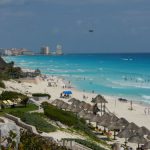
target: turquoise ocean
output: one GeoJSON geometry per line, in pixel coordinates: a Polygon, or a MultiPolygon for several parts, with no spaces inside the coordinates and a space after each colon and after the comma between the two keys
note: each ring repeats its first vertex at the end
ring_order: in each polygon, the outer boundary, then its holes
{"type": "Polygon", "coordinates": [[[41,70],[43,74],[52,75],[58,76],[70,81],[74,87],[80,90],[88,92],[92,92],[94,90],[95,93],[99,93],[103,94],[116,96],[126,98],[132,100],[142,101],[150,103],[150,54],[145,54],[139,53],[141,54],[68,54],[61,56],[43,56],[39,55],[35,56],[8,56],[4,58],[7,62],[14,61],[16,66],[19,66],[23,68],[33,69],[37,69],[37,68],[41,70]]]}

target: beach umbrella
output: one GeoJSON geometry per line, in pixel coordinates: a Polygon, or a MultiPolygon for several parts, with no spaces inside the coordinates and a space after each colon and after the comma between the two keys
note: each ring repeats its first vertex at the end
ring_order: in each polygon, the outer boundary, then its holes
{"type": "Polygon", "coordinates": [[[112,114],[110,118],[110,123],[116,122],[120,119],[118,117],[112,114]]]}
{"type": "Polygon", "coordinates": [[[114,139],[115,141],[116,133],[116,132],[122,130],[125,126],[125,125],[119,122],[114,122],[110,124],[107,128],[110,130],[114,131],[114,139]]]}
{"type": "Polygon", "coordinates": [[[108,103],[102,95],[98,95],[94,98],[93,98],[91,102],[96,103],[108,103]]]}
{"type": "Polygon", "coordinates": [[[117,134],[118,137],[121,138],[129,138],[134,135],[136,134],[131,130],[124,128],[126,129],[124,129],[117,134]]]}
{"type": "Polygon", "coordinates": [[[95,115],[94,117],[90,119],[90,122],[100,122],[101,118],[100,120],[101,117],[99,115],[95,115]]]}
{"type": "Polygon", "coordinates": [[[85,110],[83,110],[78,113],[78,114],[81,118],[85,116],[87,114],[85,110]]]}
{"type": "Polygon", "coordinates": [[[147,149],[145,150],[150,149],[150,141],[146,142],[142,147],[144,150],[147,149]]]}
{"type": "Polygon", "coordinates": [[[111,117],[112,116],[108,113],[106,113],[101,116],[101,120],[103,120],[111,117]]]}
{"type": "Polygon", "coordinates": [[[128,142],[135,143],[137,143],[138,144],[138,148],[139,148],[139,144],[144,144],[147,142],[145,138],[142,136],[138,135],[135,135],[131,136],[128,140],[128,142]]]}
{"type": "Polygon", "coordinates": [[[69,105],[67,108],[67,110],[71,111],[71,110],[75,108],[73,105],[69,105]]]}
{"type": "Polygon", "coordinates": [[[63,94],[69,95],[72,94],[72,91],[63,91],[63,94]]]}
{"type": "Polygon", "coordinates": [[[127,125],[129,126],[126,126],[126,129],[132,130],[134,132],[138,131],[140,128],[134,123],[132,122],[127,125]]]}
{"type": "Polygon", "coordinates": [[[101,95],[98,95],[94,98],[93,98],[91,102],[96,103],[100,103],[101,105],[101,116],[102,114],[102,109],[105,113],[105,103],[108,103],[105,98],[101,95]],[[104,104],[104,109],[102,106],[103,102],[104,104]]]}
{"type": "Polygon", "coordinates": [[[82,117],[86,120],[89,120],[95,116],[94,114],[90,113],[89,113],[84,116],[82,117]]]}
{"type": "Polygon", "coordinates": [[[62,100],[56,99],[50,104],[55,105],[60,101],[62,100]]]}
{"type": "Polygon", "coordinates": [[[78,107],[76,107],[71,110],[72,112],[77,113],[81,111],[82,109],[78,107]]]}
{"type": "Polygon", "coordinates": [[[147,139],[149,139],[150,141],[150,134],[148,134],[147,139]]]}
{"type": "Polygon", "coordinates": [[[120,118],[117,122],[118,123],[123,125],[126,126],[130,123],[124,118],[120,118]]]}
{"type": "Polygon", "coordinates": [[[74,101],[71,105],[76,106],[76,107],[80,105],[78,104],[82,103],[78,100],[74,101]]]}
{"type": "Polygon", "coordinates": [[[92,112],[93,114],[93,106],[90,106],[86,111],[88,112],[92,112]]]}
{"type": "Polygon", "coordinates": [[[91,108],[92,106],[88,103],[87,103],[83,105],[83,109],[87,110],[91,108]]]}
{"type": "Polygon", "coordinates": [[[92,122],[96,122],[96,126],[97,128],[97,123],[100,122],[100,116],[99,115],[95,115],[92,119],[91,117],[89,121],[92,122]]]}
{"type": "Polygon", "coordinates": [[[108,127],[110,124],[110,120],[108,119],[103,119],[105,120],[101,120],[101,122],[98,122],[98,125],[105,127],[108,127]]]}
{"type": "Polygon", "coordinates": [[[142,128],[141,126],[137,132],[138,134],[142,136],[150,134],[150,132],[146,127],[142,126],[142,128]]]}
{"type": "Polygon", "coordinates": [[[61,107],[61,109],[67,109],[69,105],[69,104],[64,102],[61,107]]]}
{"type": "Polygon", "coordinates": [[[110,130],[122,130],[124,127],[124,125],[119,123],[120,122],[114,122],[112,123],[108,126],[109,131],[110,130]]]}
{"type": "Polygon", "coordinates": [[[61,100],[57,102],[56,105],[58,108],[61,108],[62,106],[65,102],[61,100]]]}
{"type": "Polygon", "coordinates": [[[83,107],[86,103],[87,102],[81,101],[81,104],[80,102],[79,107],[83,107]]]}

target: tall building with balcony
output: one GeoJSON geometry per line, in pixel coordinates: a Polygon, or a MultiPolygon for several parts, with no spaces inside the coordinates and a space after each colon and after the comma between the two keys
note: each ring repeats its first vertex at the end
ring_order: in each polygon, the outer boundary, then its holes
{"type": "Polygon", "coordinates": [[[62,49],[62,45],[58,44],[56,47],[56,55],[62,55],[63,54],[62,49]]]}
{"type": "Polygon", "coordinates": [[[46,47],[41,47],[41,54],[45,55],[49,55],[50,53],[50,49],[47,45],[46,47]]]}

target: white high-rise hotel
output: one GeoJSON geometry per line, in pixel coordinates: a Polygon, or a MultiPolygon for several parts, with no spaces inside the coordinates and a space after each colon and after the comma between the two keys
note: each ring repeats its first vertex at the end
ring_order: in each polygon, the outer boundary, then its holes
{"type": "Polygon", "coordinates": [[[50,53],[50,49],[47,45],[46,47],[41,47],[41,54],[45,55],[49,55],[50,53]]]}
{"type": "Polygon", "coordinates": [[[58,44],[56,47],[56,55],[62,55],[63,54],[62,49],[62,45],[58,44]]]}

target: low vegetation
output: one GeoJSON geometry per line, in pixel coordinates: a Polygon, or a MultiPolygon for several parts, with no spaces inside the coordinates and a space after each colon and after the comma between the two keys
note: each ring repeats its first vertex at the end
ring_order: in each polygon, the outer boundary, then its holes
{"type": "Polygon", "coordinates": [[[5,85],[2,80],[1,82],[0,80],[0,88],[4,88],[5,90],[5,85]]]}
{"type": "Polygon", "coordinates": [[[51,97],[49,94],[43,93],[33,93],[32,96],[35,97],[48,97],[49,100],[51,97]]]}
{"type": "Polygon", "coordinates": [[[56,107],[52,105],[45,102],[43,103],[44,109],[44,114],[51,119],[57,121],[59,121],[64,124],[69,126],[73,126],[78,123],[79,120],[77,118],[73,113],[66,111],[62,111],[64,110],[59,109],[56,107]]]}
{"type": "MultiPolygon", "coordinates": [[[[24,113],[23,114],[27,112],[37,110],[38,108],[36,105],[32,104],[28,104],[27,107],[23,107],[9,108],[1,109],[0,114],[0,116],[4,115],[5,113],[16,112],[17,110],[20,114],[24,113]]],[[[18,113],[18,115],[19,115],[19,114],[18,113]]]]}
{"type": "Polygon", "coordinates": [[[56,131],[56,128],[45,120],[43,116],[38,113],[25,113],[21,111],[13,111],[11,112],[10,113],[10,114],[20,118],[22,121],[30,125],[35,126],[37,130],[41,132],[41,131],[44,132],[52,132],[56,131]]]}
{"type": "MultiPolygon", "coordinates": [[[[91,130],[83,119],[78,118],[76,115],[71,112],[66,111],[59,109],[56,107],[46,102],[45,102],[43,103],[42,104],[42,105],[44,109],[44,114],[49,118],[56,121],[59,121],[64,124],[69,126],[70,127],[71,127],[77,131],[79,131],[79,132],[84,134],[85,135],[86,135],[96,141],[100,142],[100,140],[97,137],[91,130]]],[[[105,142],[101,142],[102,143],[105,144],[105,142]]]]}
{"type": "Polygon", "coordinates": [[[14,140],[16,137],[15,133],[12,132],[14,131],[10,131],[10,133],[6,140],[5,140],[6,142],[4,143],[7,143],[6,146],[0,146],[0,149],[5,150],[13,150],[17,149],[18,150],[68,150],[64,147],[60,146],[54,141],[53,140],[52,138],[48,138],[37,135],[34,134],[24,130],[21,130],[20,136],[20,140],[19,143],[14,140]]]}
{"type": "Polygon", "coordinates": [[[107,150],[103,148],[96,144],[95,143],[84,140],[80,139],[71,139],[67,138],[69,139],[63,139],[69,141],[74,141],[87,147],[93,150],[107,150]]]}
{"type": "Polygon", "coordinates": [[[3,91],[1,95],[0,94],[0,99],[3,100],[11,100],[20,98],[22,100],[27,99],[25,98],[29,98],[27,96],[21,93],[10,91],[3,91]]]}

